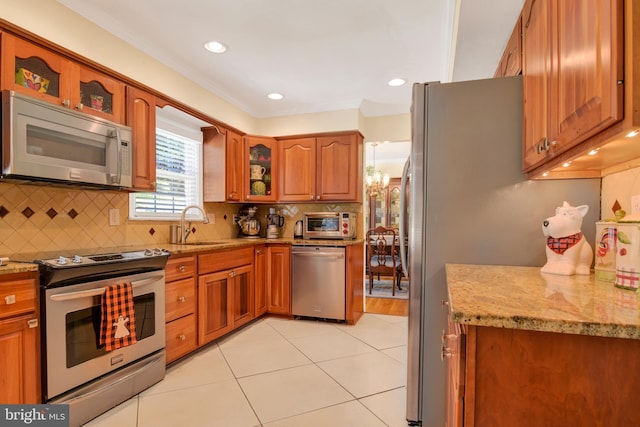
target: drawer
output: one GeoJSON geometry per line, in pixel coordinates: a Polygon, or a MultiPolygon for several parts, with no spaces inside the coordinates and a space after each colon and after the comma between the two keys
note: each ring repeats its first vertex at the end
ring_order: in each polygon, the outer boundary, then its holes
{"type": "Polygon", "coordinates": [[[171,321],[195,312],[196,304],[195,278],[189,278],[181,280],[167,283],[165,289],[165,300],[166,322],[170,322],[171,321]]]}
{"type": "Polygon", "coordinates": [[[210,253],[199,255],[199,274],[203,274],[225,270],[246,265],[253,263],[254,251],[253,246],[243,248],[226,250],[222,250],[210,253]]]}
{"type": "Polygon", "coordinates": [[[197,327],[195,313],[173,321],[166,324],[166,350],[167,364],[193,351],[197,348],[197,327]]]}
{"type": "Polygon", "coordinates": [[[36,279],[30,274],[17,274],[3,277],[0,283],[0,318],[7,317],[34,312],[37,306],[37,288],[36,279]]]}
{"type": "Polygon", "coordinates": [[[169,258],[165,268],[166,282],[169,282],[189,277],[195,275],[196,269],[196,256],[187,256],[185,257],[169,258]]]}

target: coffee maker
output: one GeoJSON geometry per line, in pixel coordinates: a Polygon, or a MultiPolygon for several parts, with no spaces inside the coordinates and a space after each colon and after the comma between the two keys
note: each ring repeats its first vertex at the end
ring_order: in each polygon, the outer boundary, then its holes
{"type": "Polygon", "coordinates": [[[280,230],[284,225],[284,216],[276,214],[276,208],[270,208],[267,217],[267,239],[276,239],[280,237],[280,230]]]}
{"type": "Polygon", "coordinates": [[[239,237],[246,238],[260,238],[260,231],[261,227],[260,222],[256,217],[256,213],[258,208],[255,206],[251,206],[249,207],[244,207],[239,211],[239,215],[236,222],[240,229],[239,233],[239,237]]]}

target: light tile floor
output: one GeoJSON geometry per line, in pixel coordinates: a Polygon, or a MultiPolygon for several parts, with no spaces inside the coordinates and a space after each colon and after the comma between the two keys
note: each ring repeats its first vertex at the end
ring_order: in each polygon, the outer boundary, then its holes
{"type": "Polygon", "coordinates": [[[91,427],[117,426],[121,427],[200,426],[330,427],[407,426],[405,419],[407,340],[407,317],[366,314],[355,326],[303,320],[291,320],[269,317],[255,322],[169,368],[164,380],[87,424],[91,427]]]}

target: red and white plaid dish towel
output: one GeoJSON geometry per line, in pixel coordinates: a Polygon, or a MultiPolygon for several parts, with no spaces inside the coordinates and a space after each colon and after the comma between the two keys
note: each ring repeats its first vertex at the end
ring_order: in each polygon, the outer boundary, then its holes
{"type": "Polygon", "coordinates": [[[133,344],[137,341],[136,337],[135,318],[133,295],[131,284],[127,282],[106,287],[105,293],[102,298],[101,329],[100,340],[100,344],[104,345],[107,351],[113,350],[133,344]]]}

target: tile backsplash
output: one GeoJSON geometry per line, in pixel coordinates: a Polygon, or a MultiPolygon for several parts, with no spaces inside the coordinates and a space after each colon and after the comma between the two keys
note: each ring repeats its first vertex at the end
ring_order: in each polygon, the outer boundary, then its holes
{"type": "Polygon", "coordinates": [[[629,214],[632,212],[631,205],[631,198],[635,195],[640,195],[640,168],[636,168],[606,176],[602,180],[601,203],[601,212],[600,219],[613,218],[614,208],[616,203],[629,214]]]}
{"type": "MultiPolygon", "coordinates": [[[[178,222],[158,221],[128,221],[129,196],[127,192],[104,190],[85,190],[70,188],[4,183],[0,184],[0,256],[9,256],[13,254],[89,248],[105,248],[136,245],[150,245],[169,242],[169,224],[178,222]],[[119,225],[109,225],[109,212],[114,209],[118,211],[119,225]]],[[[190,238],[194,240],[217,239],[235,237],[236,228],[233,224],[233,213],[237,213],[239,206],[221,203],[212,203],[205,206],[208,215],[215,218],[215,224],[192,223],[197,232],[190,238]]]]}
{"type": "MultiPolygon", "coordinates": [[[[22,253],[28,254],[51,251],[63,251],[143,245],[148,246],[169,242],[170,225],[179,221],[144,221],[128,219],[129,193],[120,191],[104,190],[84,190],[74,188],[0,182],[0,256],[10,256],[22,253]],[[119,217],[119,225],[109,225],[110,211],[116,209],[119,217]]],[[[195,233],[188,237],[190,241],[235,238],[238,234],[238,228],[233,222],[233,215],[238,213],[243,204],[205,203],[205,210],[210,220],[209,224],[194,222],[195,233]]],[[[309,204],[273,205],[285,218],[285,226],[281,232],[283,237],[292,237],[294,221],[301,219],[303,211],[354,211],[359,213],[358,222],[362,221],[362,208],[359,203],[345,204],[309,204]]],[[[261,205],[257,215],[265,227],[265,219],[269,206],[261,205]]]]}

